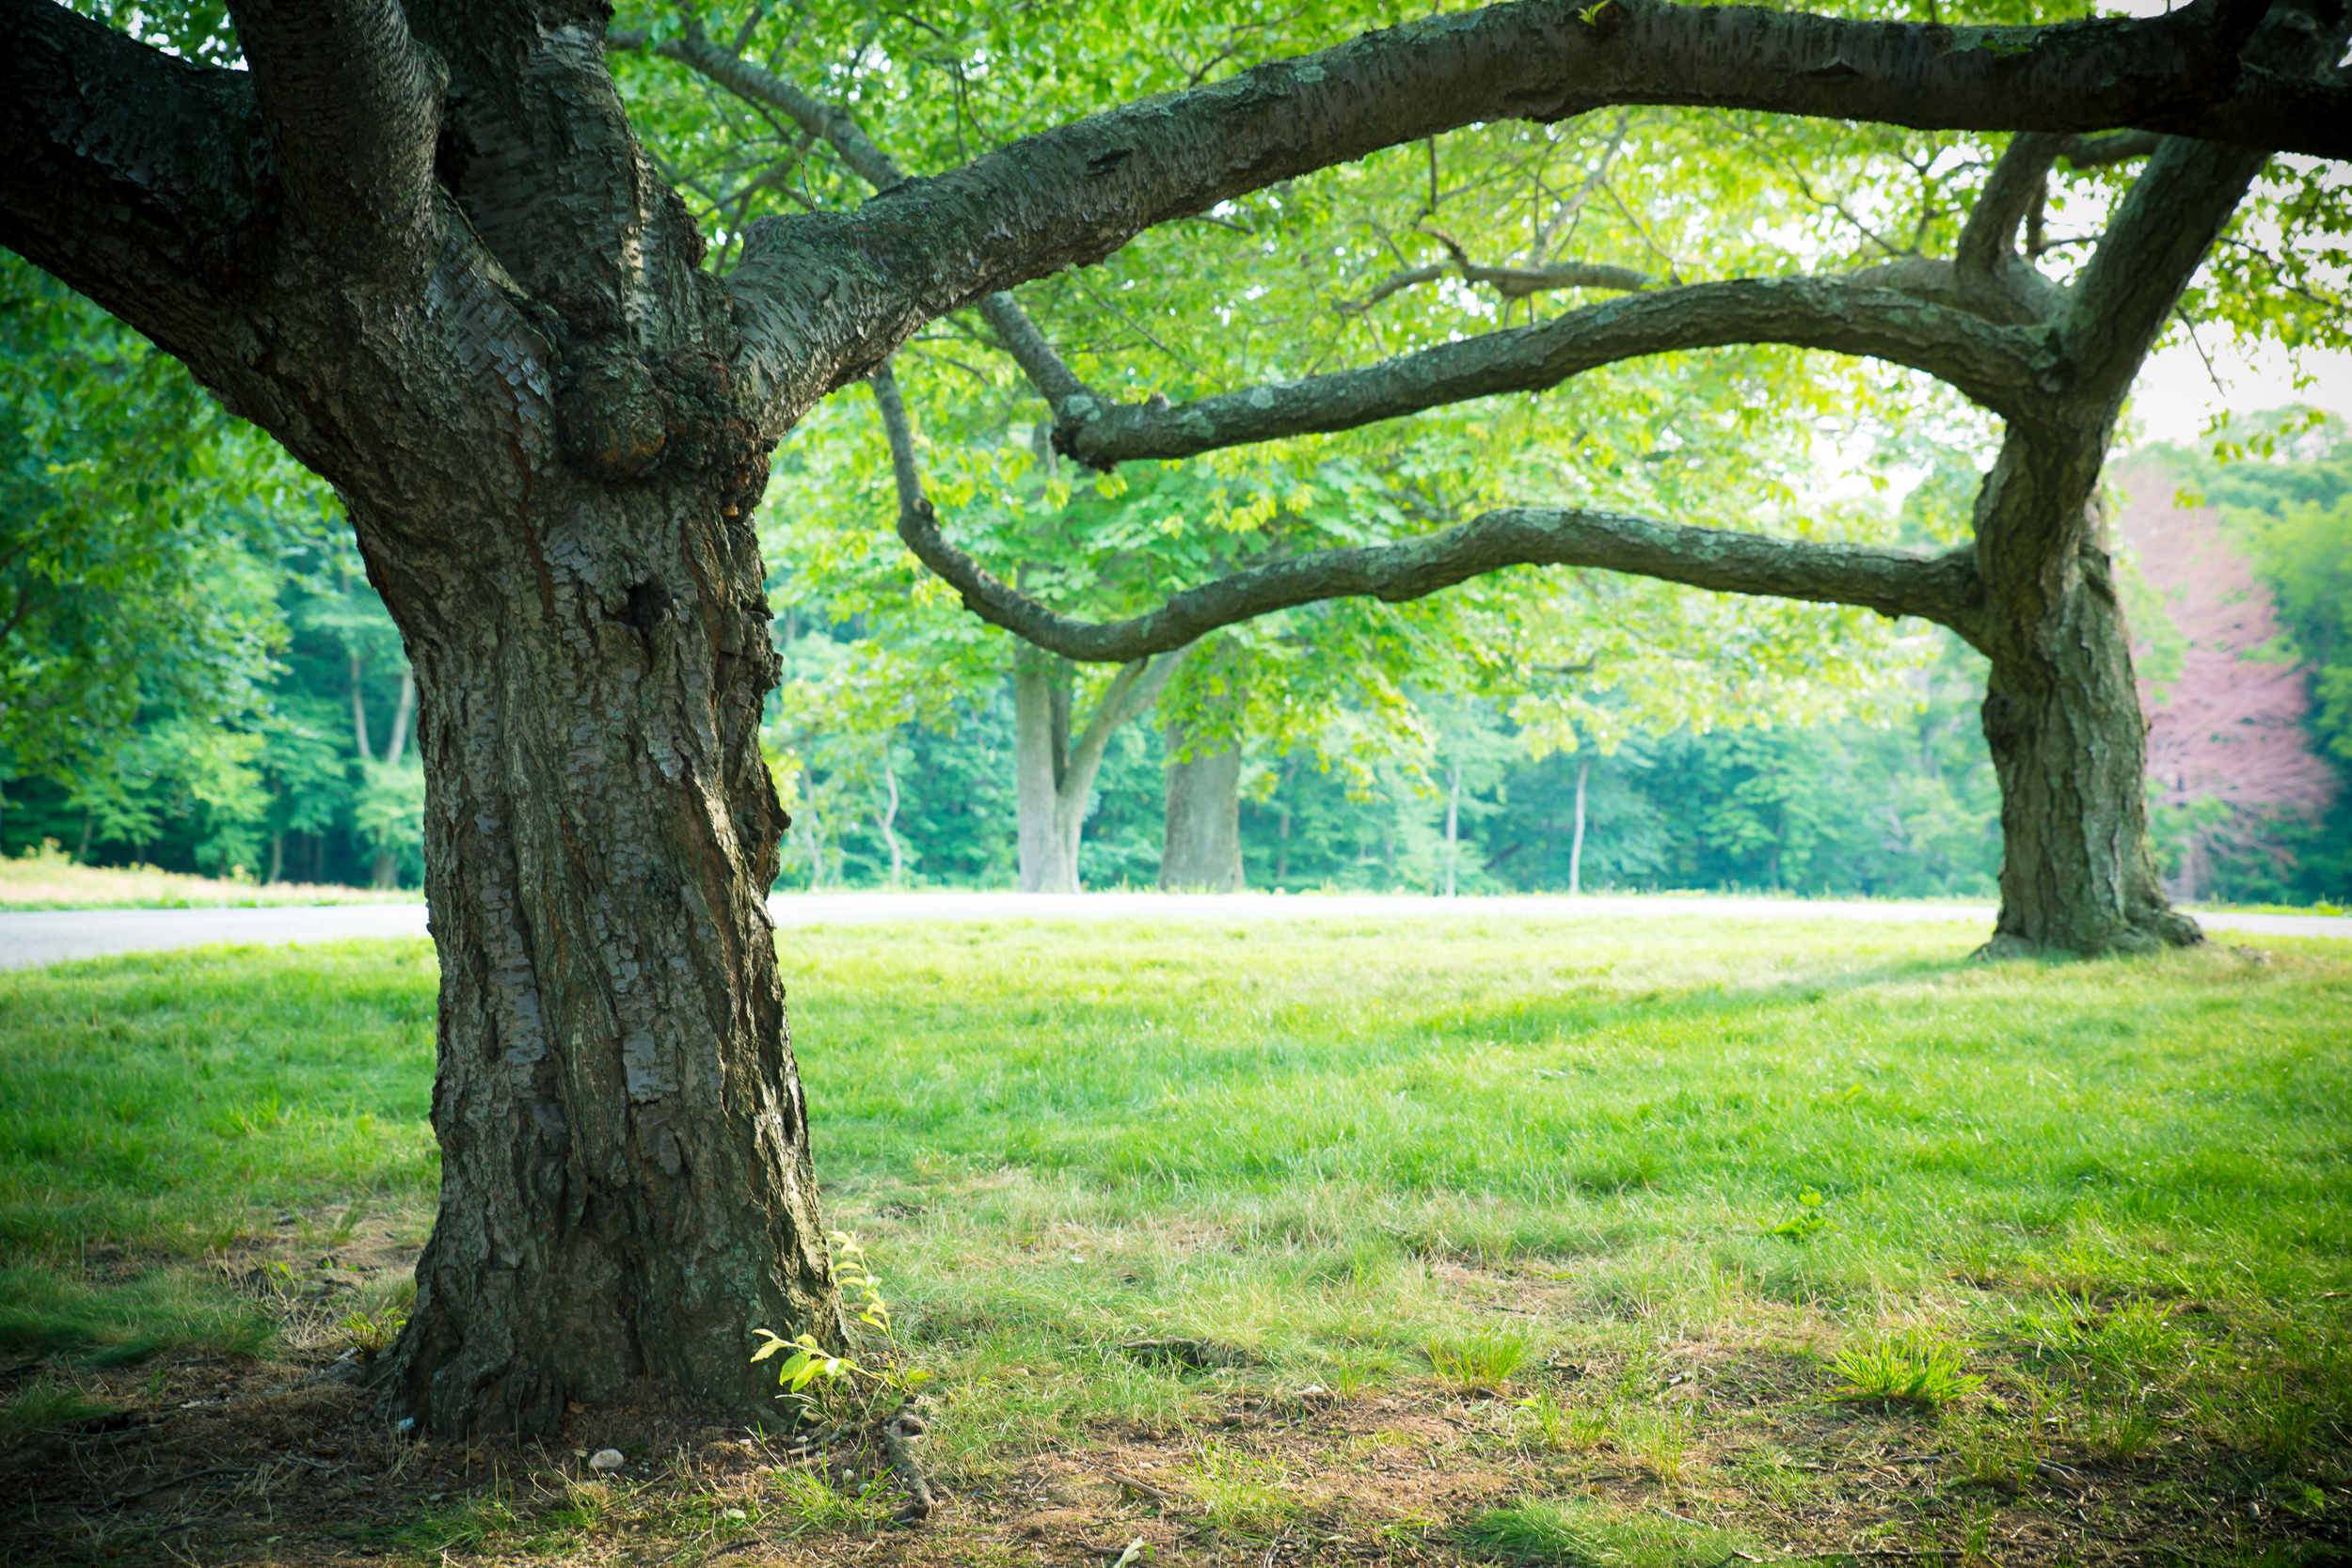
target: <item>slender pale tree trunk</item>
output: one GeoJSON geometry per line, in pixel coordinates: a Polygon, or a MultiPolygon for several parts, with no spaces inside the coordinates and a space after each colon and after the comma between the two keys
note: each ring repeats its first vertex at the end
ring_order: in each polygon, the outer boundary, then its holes
{"type": "Polygon", "coordinates": [[[1182,650],[1122,666],[1100,699],[1081,734],[1072,736],[1072,675],[1071,662],[1026,647],[1016,658],[1014,673],[1016,812],[1023,892],[1078,892],[1077,853],[1082,829],[1105,747],[1117,728],[1152,705],[1184,656],[1182,650]]]}
{"type": "Polygon", "coordinates": [[[825,884],[825,867],[820,830],[821,818],[816,804],[817,788],[812,770],[803,766],[801,775],[803,807],[800,827],[804,836],[809,858],[810,891],[821,890],[825,884]]]}
{"type": "Polygon", "coordinates": [[[1572,895],[1581,894],[1581,859],[1585,838],[1587,820],[1587,784],[1589,772],[1589,759],[1580,759],[1575,793],[1568,892],[1572,895]]]}
{"type": "Polygon", "coordinates": [[[356,748],[361,761],[366,764],[374,761],[362,689],[363,664],[360,656],[355,649],[349,656],[349,672],[353,723],[356,748]]]}
{"type": "Polygon", "coordinates": [[[1060,661],[1025,648],[1017,657],[1013,675],[1015,723],[1015,783],[1020,883],[1023,892],[1076,892],[1076,833],[1066,832],[1062,800],[1068,754],[1069,698],[1066,669],[1055,668],[1060,661]]]}
{"type": "Polygon", "coordinates": [[[1186,732],[1182,725],[1170,724],[1166,735],[1169,757],[1165,769],[1165,820],[1159,887],[1168,891],[1240,892],[1245,884],[1238,824],[1239,786],[1243,759],[1238,744],[1185,757],[1186,732]]]}
{"type": "Polygon", "coordinates": [[[387,767],[397,767],[402,758],[407,735],[415,716],[416,691],[413,667],[404,664],[392,728],[386,744],[384,761],[387,767]]]}
{"type": "Polygon", "coordinates": [[[878,818],[878,825],[890,857],[890,885],[894,888],[903,885],[904,864],[900,843],[894,830],[895,819],[899,808],[899,795],[891,760],[888,741],[886,736],[882,760],[886,793],[884,807],[878,818]]]}
{"type": "Polygon", "coordinates": [[[1449,898],[1456,895],[1456,879],[1458,861],[1458,821],[1462,771],[1458,762],[1452,766],[1450,771],[1448,801],[1445,821],[1445,863],[1442,894],[1449,898]]]}

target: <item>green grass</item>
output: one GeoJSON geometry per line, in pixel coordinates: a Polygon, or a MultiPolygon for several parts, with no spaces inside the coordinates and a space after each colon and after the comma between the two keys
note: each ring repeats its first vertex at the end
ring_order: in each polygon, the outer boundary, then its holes
{"type": "Polygon", "coordinates": [[[347,943],[302,950],[206,950],[72,963],[0,976],[0,1354],[46,1354],[99,1366],[180,1347],[250,1354],[269,1338],[268,1315],[219,1277],[173,1267],[270,1229],[279,1212],[361,1201],[416,1209],[431,1201],[439,1162],[426,1123],[432,1073],[434,963],[428,943],[347,943]]]}
{"type": "Polygon", "coordinates": [[[1712,1568],[1736,1560],[1735,1552],[1752,1552],[1758,1543],[1741,1533],[1711,1528],[1654,1512],[1637,1512],[1584,1499],[1534,1501],[1490,1512],[1471,1523],[1463,1532],[1465,1543],[1481,1555],[1514,1563],[1560,1565],[1564,1568],[1712,1568]]]}
{"type": "MultiPolygon", "coordinates": [[[[2272,941],[2268,962],[2225,949],[2099,963],[1972,965],[1963,931],[1846,925],[1479,919],[1412,925],[911,926],[781,935],[829,1222],[861,1235],[907,1354],[942,1380],[931,1460],[948,1477],[986,1476],[1099,1423],[1183,1431],[1234,1392],[1511,1384],[1491,1437],[1530,1455],[1598,1451],[1674,1487],[1733,1440],[1666,1408],[1670,1344],[1734,1344],[1782,1396],[1824,1412],[1843,1386],[1915,1403],[1920,1414],[1838,1417],[1945,1423],[1939,1442],[1998,1482],[2055,1449],[2136,1456],[2183,1434],[2282,1473],[2341,1450],[2352,1399],[2342,1293],[2352,1287],[2352,956],[2341,942],[2272,941]],[[1142,1339],[1197,1341],[1188,1358],[1122,1353],[1142,1339]],[[1594,1369],[1581,1383],[1547,1381],[1574,1357],[1594,1369]]],[[[169,1341],[240,1344],[246,1322],[164,1261],[234,1241],[281,1207],[429,1202],[433,959],[421,942],[139,957],[0,976],[0,1342],[89,1359],[169,1341]],[[107,1247],[148,1262],[108,1275],[85,1261],[107,1247]]],[[[1238,1533],[1278,1528],[1291,1494],[1267,1456],[1198,1446],[1199,1477],[1238,1533]]],[[[1581,1503],[1555,1508],[1561,1543],[1584,1528],[1581,1503]]]]}

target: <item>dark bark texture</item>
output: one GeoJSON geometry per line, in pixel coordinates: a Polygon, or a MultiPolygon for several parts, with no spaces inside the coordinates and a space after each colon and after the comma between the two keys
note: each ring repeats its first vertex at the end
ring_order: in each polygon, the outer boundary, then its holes
{"type": "MultiPolygon", "coordinates": [[[[1684,103],[2073,136],[2133,126],[2242,144],[2165,143],[2082,280],[2063,298],[2031,285],[1989,239],[1964,270],[1645,291],[1558,323],[1295,388],[1256,388],[1180,411],[1108,410],[1031,352],[1070,450],[1098,464],[1343,425],[1491,390],[1548,387],[1627,353],[1764,339],[1883,356],[1941,374],[2010,420],[2010,449],[1982,510],[1974,562],[1799,546],[1632,519],[1518,512],[1334,567],[1359,591],[1404,597],[1515,560],[1585,561],[1743,592],[1791,593],[1951,619],[1994,657],[1992,727],[2017,810],[2002,929],[2019,941],[2094,947],[2172,928],[2142,875],[2129,672],[2085,509],[2122,388],[2265,149],[2352,151],[2345,87],[2329,71],[2342,15],[2201,0],[2161,19],[1958,29],[1634,0],[1518,4],[1433,18],[1024,139],[936,179],[902,180],[843,113],[749,70],[728,81],[827,137],[885,191],[859,209],[763,220],[724,281],[706,271],[696,227],[633,136],[604,63],[604,8],[563,0],[237,0],[249,73],[174,59],[43,0],[0,0],[0,239],[147,333],[339,491],[418,674],[433,929],[442,970],[435,1124],[444,1155],[441,1210],[390,1380],[392,1408],[439,1435],[551,1430],[565,1405],[654,1373],[748,1414],[768,1408],[750,1331],[840,1333],[764,895],[786,822],[756,746],[759,705],[777,674],[751,519],[774,444],[818,397],[869,373],[927,320],[1117,247],[1144,228],[1288,178],[1481,120],[1556,118],[1608,103],[1684,103]],[[2094,920],[2067,903],[2077,882],[2106,889],[2094,920]]],[[[1132,663],[1098,720],[1137,707],[1183,644],[1222,616],[1299,602],[1281,576],[1097,640],[1076,656],[1132,663]]],[[[1093,723],[1060,759],[1057,799],[1082,775],[1093,723]]],[[[914,541],[930,519],[916,488],[902,510],[914,541]]],[[[1017,309],[988,311],[1018,352],[1017,309]]],[[[726,60],[664,48],[719,76],[726,60]]],[[[2075,139],[2048,155],[2108,156],[2075,139]]]]}
{"type": "Polygon", "coordinates": [[[756,745],[761,702],[777,676],[750,512],[764,482],[771,409],[748,392],[728,291],[698,270],[700,237],[629,136],[591,18],[541,25],[493,6],[466,15],[480,31],[445,30],[422,49],[394,5],[239,9],[252,75],[190,67],[48,6],[12,5],[7,241],[137,324],[338,488],[417,673],[427,792],[427,884],[441,974],[434,1122],[443,1156],[440,1211],[389,1381],[392,1411],[441,1434],[552,1431],[568,1401],[609,1397],[636,1375],[667,1377],[747,1415],[771,1411],[771,1382],[748,1363],[755,1327],[840,1335],[765,897],[785,820],[756,745]]]}

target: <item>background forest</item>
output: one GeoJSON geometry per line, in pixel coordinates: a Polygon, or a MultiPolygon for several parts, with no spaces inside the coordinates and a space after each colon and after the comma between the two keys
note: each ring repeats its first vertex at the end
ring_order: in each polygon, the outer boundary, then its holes
{"type": "MultiPolygon", "coordinates": [[[[1079,865],[1085,886],[1154,885],[1160,876],[1165,768],[1213,728],[1239,745],[1245,875],[1253,888],[1481,892],[1753,887],[1818,895],[1990,896],[1999,860],[1997,797],[1975,712],[1981,663],[1953,637],[1907,625],[1857,643],[1823,610],[1717,600],[1656,585],[1517,574],[1507,590],[1459,589],[1447,606],[1340,606],[1195,653],[1157,707],[1111,731],[1086,810],[1079,865]],[[1481,657],[1500,644],[1560,636],[1549,612],[1581,626],[1577,662],[1481,657]]],[[[421,801],[408,669],[329,493],[209,402],[174,363],[11,256],[0,261],[0,850],[21,855],[49,839],[78,860],[273,880],[415,886],[421,876],[421,801]]],[[[2296,903],[2352,901],[2352,441],[2340,420],[2287,411],[2240,421],[2211,451],[2151,448],[2118,468],[2116,510],[2152,725],[2151,784],[2158,846],[2181,896],[2296,903]]],[[[796,822],[780,887],[1011,885],[1016,873],[1010,638],[973,622],[917,575],[892,537],[871,405],[844,397],[826,406],[782,463],[762,516],[787,686],[771,705],[771,759],[796,822]]],[[[1047,455],[970,441],[956,481],[963,504],[1053,513],[1073,534],[1117,543],[1163,509],[1248,511],[1251,481],[1139,464],[1114,479],[1064,479],[1047,455]]],[[[1929,541],[1975,484],[1975,473],[1931,449],[1915,455],[1926,477],[1896,506],[1878,494],[1807,500],[1880,516],[1886,537],[1929,541]]],[[[1323,472],[1321,493],[1360,502],[1346,472],[1323,472]]],[[[1040,572],[1115,572],[1074,552],[1040,572]]],[[[1801,496],[1821,478],[1796,463],[1777,481],[1801,496]]]]}

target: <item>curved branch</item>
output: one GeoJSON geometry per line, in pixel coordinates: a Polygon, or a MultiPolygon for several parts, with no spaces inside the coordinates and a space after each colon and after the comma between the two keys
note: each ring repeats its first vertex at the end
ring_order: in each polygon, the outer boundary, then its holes
{"type": "Polygon", "coordinates": [[[1974,552],[1964,548],[1931,556],[1879,546],[1801,542],[1595,511],[1516,508],[1489,512],[1455,528],[1391,545],[1325,550],[1256,567],[1176,594],[1155,610],[1115,623],[1089,623],[1058,614],[1006,583],[946,539],[921,485],[902,399],[885,366],[870,379],[891,445],[899,505],[897,528],[901,539],[929,569],[957,589],[966,609],[1055,655],[1084,662],[1128,663],[1186,645],[1220,627],[1330,597],[1369,596],[1394,603],[1416,599],[1484,574],[1520,565],[1569,565],[1625,572],[1721,592],[1857,605],[1889,616],[1920,615],[1970,636],[1982,600],[1974,552]]]}
{"type": "Polygon", "coordinates": [[[411,37],[398,0],[340,0],[330,7],[303,0],[233,0],[230,8],[254,82],[254,92],[294,212],[318,245],[346,269],[378,280],[420,280],[433,261],[433,161],[447,69],[411,37]]]}
{"type": "Polygon", "coordinates": [[[1985,187],[1967,218],[1955,248],[1954,262],[1960,273],[1996,277],[2015,256],[2014,243],[2017,230],[2042,187],[2050,167],[2064,145],[2064,139],[2052,134],[2028,132],[2013,135],[1994,165],[1985,187]]]}
{"type": "MultiPolygon", "coordinates": [[[[1692,8],[1650,0],[1610,0],[1585,7],[1525,0],[1369,34],[1328,52],[1263,66],[1210,87],[1147,101],[1024,139],[941,178],[908,182],[856,214],[868,245],[896,252],[897,283],[944,310],[1064,266],[1098,261],[1145,229],[1281,181],[1485,120],[1558,119],[1610,104],[1661,103],[1867,119],[1927,129],[2097,131],[2159,115],[2193,118],[2201,104],[2243,95],[2236,51],[2269,0],[2200,0],[2168,16],[2138,21],[2094,20],[2044,27],[1949,27],[1858,22],[1747,8],[1692,8]]],[[[2274,147],[2330,144],[2343,135],[2304,124],[2265,122],[2274,147]]]]}
{"type": "Polygon", "coordinates": [[[1655,353],[1769,341],[1877,357],[1926,371],[2004,416],[2020,417],[2044,369],[2037,334],[1931,304],[1912,295],[1854,278],[1740,279],[1647,291],[1573,311],[1538,325],[1500,330],[1411,353],[1368,367],[1232,392],[1166,408],[1133,404],[1105,407],[1089,396],[1067,398],[1057,406],[1056,447],[1098,469],[1140,458],[1172,458],[1296,435],[1340,431],[1467,399],[1550,388],[1594,368],[1655,353]]]}

